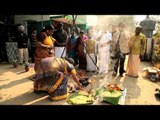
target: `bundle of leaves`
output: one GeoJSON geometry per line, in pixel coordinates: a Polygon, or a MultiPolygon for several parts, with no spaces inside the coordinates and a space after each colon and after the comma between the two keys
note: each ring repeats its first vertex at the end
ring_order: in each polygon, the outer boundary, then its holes
{"type": "Polygon", "coordinates": [[[68,103],[71,104],[78,105],[93,104],[94,100],[95,100],[93,96],[87,92],[85,91],[80,91],[70,94],[67,100],[68,103]]]}

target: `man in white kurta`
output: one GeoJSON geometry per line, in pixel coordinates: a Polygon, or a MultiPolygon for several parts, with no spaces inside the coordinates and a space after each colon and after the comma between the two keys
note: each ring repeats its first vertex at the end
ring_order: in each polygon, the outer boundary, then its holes
{"type": "Polygon", "coordinates": [[[101,38],[99,42],[98,43],[98,62],[99,70],[99,74],[106,74],[108,71],[109,64],[110,54],[109,49],[110,51],[110,45],[112,38],[112,36],[110,32],[108,31],[103,33],[101,38]]]}

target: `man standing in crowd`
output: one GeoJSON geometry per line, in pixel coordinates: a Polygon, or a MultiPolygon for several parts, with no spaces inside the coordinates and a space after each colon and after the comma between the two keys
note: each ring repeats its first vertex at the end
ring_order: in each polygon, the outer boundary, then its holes
{"type": "Polygon", "coordinates": [[[141,33],[142,29],[142,27],[141,26],[137,26],[135,30],[135,33],[131,38],[129,42],[130,53],[129,55],[127,69],[127,73],[126,71],[127,75],[128,75],[132,77],[136,77],[136,78],[138,77],[138,73],[140,64],[140,59],[143,58],[145,52],[146,46],[146,37],[145,35],[141,33]]]}
{"type": "Polygon", "coordinates": [[[67,34],[65,30],[63,30],[63,24],[61,23],[59,23],[57,27],[57,30],[54,32],[53,37],[54,38],[55,38],[57,42],[61,43],[61,45],[57,44],[55,44],[55,56],[58,57],[66,57],[66,52],[65,45],[66,47],[67,34]]]}
{"type": "Polygon", "coordinates": [[[114,66],[117,61],[117,60],[112,58],[114,58],[114,55],[116,47],[118,36],[118,29],[117,31],[118,26],[115,24],[113,24],[112,27],[112,33],[111,31],[112,36],[112,40],[110,48],[111,56],[110,63],[109,67],[111,67],[109,69],[114,72],[114,66]]]}
{"type": "Polygon", "coordinates": [[[128,43],[129,36],[127,34],[125,30],[126,27],[124,23],[120,22],[118,25],[119,31],[119,33],[116,46],[115,52],[118,53],[115,55],[117,55],[116,57],[117,61],[114,67],[115,72],[114,75],[116,75],[118,70],[118,66],[120,67],[119,71],[120,78],[121,77],[123,77],[123,73],[127,72],[124,70],[124,64],[126,56],[126,54],[129,54],[129,50],[128,43]],[[120,66],[119,65],[120,63],[120,66]]]}
{"type": "Polygon", "coordinates": [[[31,60],[33,64],[34,62],[34,58],[36,47],[37,33],[38,32],[34,29],[31,34],[30,36],[31,50],[30,55],[31,53],[31,60]]]}
{"type": "Polygon", "coordinates": [[[28,53],[28,37],[26,33],[24,33],[25,28],[23,27],[25,26],[22,25],[18,26],[18,32],[16,37],[18,44],[19,54],[19,58],[20,64],[23,64],[23,62],[28,63],[28,56],[29,58],[28,53]]]}
{"type": "Polygon", "coordinates": [[[105,30],[104,28],[102,34],[100,41],[98,43],[98,60],[99,72],[97,73],[101,74],[105,74],[108,73],[109,62],[110,56],[109,58],[110,54],[109,52],[110,48],[110,44],[112,40],[112,36],[110,32],[105,30]]]}

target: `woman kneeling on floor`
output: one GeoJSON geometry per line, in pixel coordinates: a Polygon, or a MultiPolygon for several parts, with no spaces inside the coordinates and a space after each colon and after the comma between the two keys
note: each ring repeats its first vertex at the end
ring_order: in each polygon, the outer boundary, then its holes
{"type": "Polygon", "coordinates": [[[73,65],[74,64],[74,60],[69,58],[69,59],[60,58],[54,57],[46,57],[48,58],[44,58],[40,63],[41,68],[41,72],[38,73],[34,82],[34,91],[35,93],[48,92],[49,96],[51,100],[61,100],[67,98],[68,94],[67,93],[67,87],[68,79],[69,75],[72,75],[74,81],[77,83],[78,87],[82,88],[82,86],[80,82],[79,83],[79,79],[76,74],[76,71],[73,65]]]}

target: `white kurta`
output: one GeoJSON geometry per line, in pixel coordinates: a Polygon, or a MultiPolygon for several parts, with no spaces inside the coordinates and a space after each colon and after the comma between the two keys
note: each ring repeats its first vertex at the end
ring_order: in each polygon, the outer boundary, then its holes
{"type": "Polygon", "coordinates": [[[105,74],[109,71],[108,70],[110,59],[110,51],[109,53],[110,48],[110,44],[107,44],[107,41],[108,43],[111,39],[112,41],[112,37],[111,33],[107,32],[108,33],[103,34],[98,44],[98,59],[99,73],[101,74],[105,74]]]}

